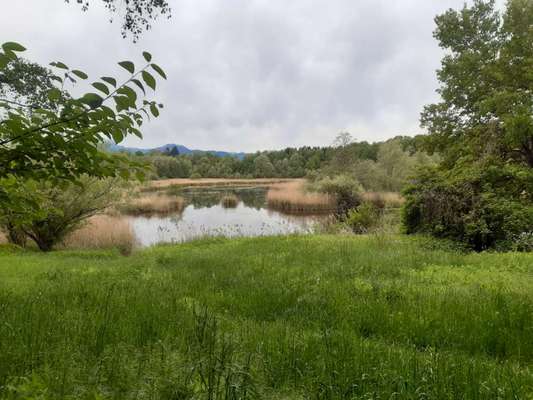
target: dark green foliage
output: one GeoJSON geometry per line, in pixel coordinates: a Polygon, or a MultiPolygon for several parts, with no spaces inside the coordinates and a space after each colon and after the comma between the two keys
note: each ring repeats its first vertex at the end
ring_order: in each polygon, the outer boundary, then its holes
{"type": "Polygon", "coordinates": [[[166,156],[160,155],[162,156],[150,156],[146,158],[149,163],[153,165],[155,174],[159,178],[188,178],[191,176],[192,168],[192,162],[188,158],[184,157],[178,157],[166,156]]]}
{"type": "Polygon", "coordinates": [[[494,247],[505,249],[512,249],[515,238],[533,232],[533,171],[529,168],[505,164],[481,163],[457,167],[451,170],[440,170],[436,168],[420,173],[414,184],[405,190],[406,203],[403,214],[403,220],[407,233],[425,232],[440,237],[462,241],[477,251],[494,247]]]}
{"type": "Polygon", "coordinates": [[[316,181],[312,184],[311,188],[319,192],[327,194],[335,197],[337,205],[337,213],[339,216],[343,216],[347,214],[349,210],[356,208],[361,204],[361,199],[362,187],[353,177],[346,175],[339,175],[334,178],[326,177],[316,181]]]}
{"type": "Polygon", "coordinates": [[[496,9],[494,1],[477,1],[470,7],[466,6],[460,11],[451,10],[436,18],[437,26],[435,36],[448,54],[443,58],[442,67],[438,74],[441,85],[440,92],[442,99],[440,103],[427,106],[422,115],[422,124],[429,132],[424,145],[431,151],[437,151],[444,157],[440,167],[421,172],[410,188],[405,191],[407,200],[403,218],[407,233],[423,232],[464,242],[478,251],[490,248],[525,250],[529,248],[528,239],[533,231],[533,91],[533,2],[526,0],[509,0],[503,18],[496,9]]]}
{"type": "Polygon", "coordinates": [[[441,102],[427,106],[422,115],[422,125],[427,128],[430,134],[427,139],[428,147],[444,155],[446,164],[450,166],[463,156],[473,157],[496,156],[533,167],[533,97],[530,93],[533,89],[533,37],[533,3],[528,0],[509,0],[503,18],[496,9],[494,0],[486,1],[476,0],[470,8],[466,6],[460,11],[451,10],[436,18],[437,28],[435,35],[441,46],[448,54],[442,59],[442,67],[439,71],[441,102]]]}

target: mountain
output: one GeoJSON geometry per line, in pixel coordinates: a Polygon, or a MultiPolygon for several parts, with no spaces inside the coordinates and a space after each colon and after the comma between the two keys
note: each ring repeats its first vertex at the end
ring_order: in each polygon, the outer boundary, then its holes
{"type": "Polygon", "coordinates": [[[159,147],[147,149],[143,148],[139,148],[129,147],[118,145],[114,143],[109,143],[108,146],[109,151],[114,152],[118,152],[135,153],[140,152],[146,154],[152,152],[157,152],[166,153],[171,151],[175,146],[180,154],[211,154],[220,157],[234,157],[239,159],[243,159],[246,153],[242,152],[232,152],[209,150],[204,150],[190,149],[185,146],[176,144],[168,144],[159,147]]]}

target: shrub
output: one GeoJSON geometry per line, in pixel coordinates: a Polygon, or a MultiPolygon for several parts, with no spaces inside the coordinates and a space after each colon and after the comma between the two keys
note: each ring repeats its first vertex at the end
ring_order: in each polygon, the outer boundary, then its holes
{"type": "Polygon", "coordinates": [[[23,234],[33,240],[42,251],[49,251],[69,234],[80,227],[90,217],[103,211],[119,199],[121,192],[119,182],[115,179],[100,179],[83,176],[75,183],[70,183],[62,185],[53,184],[49,182],[20,182],[19,189],[17,195],[25,197],[27,201],[26,207],[16,212],[4,209],[0,211],[0,222],[5,230],[9,231],[15,229],[19,234],[23,234]]]}
{"type": "Polygon", "coordinates": [[[509,246],[512,250],[517,251],[529,252],[533,252],[533,232],[523,232],[513,236],[509,242],[509,246]]]}
{"type": "Polygon", "coordinates": [[[354,178],[348,175],[339,175],[333,178],[325,177],[315,182],[311,187],[315,190],[335,197],[337,205],[337,213],[340,215],[345,215],[351,209],[358,207],[361,203],[361,199],[362,187],[354,178]]]}
{"type": "Polygon", "coordinates": [[[403,211],[402,220],[407,233],[423,232],[438,237],[451,239],[463,242],[473,249],[479,251],[491,248],[510,249],[516,238],[533,230],[533,173],[528,167],[493,164],[475,164],[467,166],[460,165],[449,171],[431,169],[419,174],[415,183],[404,191],[406,201],[403,211]]]}
{"type": "Polygon", "coordinates": [[[368,202],[365,202],[355,209],[352,209],[347,212],[344,222],[349,229],[354,233],[361,234],[368,233],[373,227],[377,225],[380,219],[380,211],[372,204],[368,202]]]}

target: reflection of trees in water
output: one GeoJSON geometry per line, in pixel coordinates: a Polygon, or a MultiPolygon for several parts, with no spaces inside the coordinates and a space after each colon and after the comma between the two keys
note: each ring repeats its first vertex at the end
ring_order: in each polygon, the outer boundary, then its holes
{"type": "Polygon", "coordinates": [[[255,188],[249,189],[239,191],[235,194],[241,199],[243,203],[246,207],[253,208],[258,210],[265,207],[266,201],[265,202],[267,189],[265,188],[255,188]]]}
{"type": "Polygon", "coordinates": [[[209,208],[219,204],[220,200],[220,196],[218,193],[208,192],[203,193],[199,191],[194,191],[196,192],[184,193],[187,204],[192,204],[196,208],[209,208]]]}
{"type": "Polygon", "coordinates": [[[265,207],[266,188],[226,188],[211,188],[182,190],[180,194],[185,198],[187,203],[192,205],[196,208],[209,208],[219,204],[223,196],[232,194],[238,197],[246,207],[253,208],[258,210],[265,207]]]}

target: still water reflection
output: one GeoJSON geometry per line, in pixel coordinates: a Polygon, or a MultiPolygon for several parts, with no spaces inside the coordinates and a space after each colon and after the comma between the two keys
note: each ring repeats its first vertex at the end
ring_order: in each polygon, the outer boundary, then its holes
{"type": "Polygon", "coordinates": [[[181,191],[180,196],[184,197],[188,205],[182,213],[159,217],[133,217],[131,221],[135,234],[140,245],[147,246],[159,243],[166,243],[181,242],[204,236],[224,236],[228,237],[245,236],[255,236],[311,232],[319,217],[309,216],[290,216],[266,209],[266,188],[196,188],[181,191]],[[228,194],[235,194],[239,199],[239,204],[234,208],[225,208],[220,205],[221,198],[228,194]]]}

